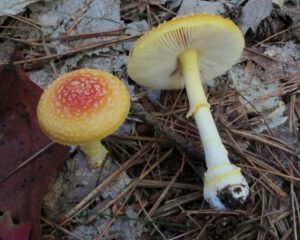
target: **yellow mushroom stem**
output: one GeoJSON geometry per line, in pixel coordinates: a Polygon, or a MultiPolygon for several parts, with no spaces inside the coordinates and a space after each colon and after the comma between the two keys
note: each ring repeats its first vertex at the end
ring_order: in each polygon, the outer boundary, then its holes
{"type": "Polygon", "coordinates": [[[95,141],[88,144],[80,146],[82,151],[87,155],[89,165],[93,168],[102,167],[103,164],[105,159],[108,152],[108,151],[103,144],[99,141],[95,141]]]}
{"type": "Polygon", "coordinates": [[[223,144],[210,111],[210,106],[205,95],[199,72],[198,56],[198,52],[193,50],[189,50],[182,53],[179,58],[183,75],[185,79],[185,85],[190,105],[190,109],[188,115],[194,117],[199,131],[205,154],[205,158],[207,167],[207,172],[205,173],[204,188],[204,196],[213,208],[223,209],[227,207],[222,202],[222,197],[218,196],[225,188],[226,190],[225,194],[227,197],[229,193],[233,199],[241,203],[247,199],[249,192],[248,184],[242,175],[240,169],[231,163],[228,157],[228,153],[223,144]]]}
{"type": "Polygon", "coordinates": [[[210,107],[207,101],[204,90],[202,85],[201,80],[199,73],[198,60],[198,55],[197,51],[190,50],[182,53],[179,57],[180,62],[183,73],[185,80],[185,85],[189,100],[189,101],[191,108],[189,114],[190,115],[194,115],[194,112],[198,109],[202,107],[210,107]]]}
{"type": "Polygon", "coordinates": [[[179,57],[183,74],[185,79],[185,85],[190,105],[190,109],[187,116],[193,116],[195,119],[199,130],[207,161],[207,168],[212,167],[219,164],[230,163],[227,157],[228,154],[222,142],[219,134],[210,111],[210,106],[207,100],[202,84],[199,72],[198,59],[198,51],[189,50],[182,53],[179,57]],[[218,155],[216,156],[210,156],[212,155],[218,155]]]}

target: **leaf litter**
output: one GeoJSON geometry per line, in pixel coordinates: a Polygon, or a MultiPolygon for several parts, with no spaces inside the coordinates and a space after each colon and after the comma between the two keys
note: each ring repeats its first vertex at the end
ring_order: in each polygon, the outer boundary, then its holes
{"type": "MultiPolygon", "coordinates": [[[[39,98],[43,90],[31,81],[20,65],[16,66],[11,64],[0,66],[0,72],[2,77],[0,83],[0,94],[1,98],[0,109],[0,153],[1,157],[0,166],[0,211],[11,216],[13,221],[19,222],[21,227],[25,223],[33,228],[25,228],[31,232],[31,239],[41,239],[42,233],[39,217],[41,213],[42,201],[45,192],[52,175],[68,156],[68,150],[66,147],[53,144],[41,131],[38,125],[36,114],[36,109],[39,98]],[[46,150],[39,152],[42,149],[46,150]]],[[[14,58],[18,58],[18,52],[12,53],[7,52],[7,55],[13,54],[14,58]]],[[[18,230],[19,225],[14,226],[12,223],[11,227],[18,230]]],[[[7,237],[1,236],[4,240],[7,237]]]]}
{"type": "MultiPolygon", "coordinates": [[[[79,52],[54,58],[49,57],[50,64],[43,64],[39,70],[29,72],[32,79],[44,88],[58,75],[77,68],[88,67],[99,68],[116,74],[127,84],[133,100],[131,113],[122,129],[103,141],[110,151],[107,168],[103,172],[86,169],[84,156],[80,152],[66,162],[56,174],[44,200],[44,234],[69,239],[104,239],[109,236],[116,239],[296,239],[299,234],[299,186],[300,176],[298,160],[299,124],[299,63],[299,43],[292,41],[275,42],[270,34],[269,41],[259,44],[252,39],[247,41],[247,47],[240,62],[226,74],[216,79],[208,85],[207,90],[213,113],[230,156],[242,169],[252,187],[252,199],[246,210],[217,212],[208,208],[202,197],[202,177],[205,170],[200,140],[194,122],[185,118],[188,104],[184,91],[154,91],[135,85],[126,75],[127,56],[133,41],[114,44],[108,47],[79,51],[84,46],[121,37],[125,34],[140,35],[149,28],[173,17],[194,12],[214,12],[225,15],[240,23],[245,32],[266,28],[266,20],[274,9],[271,1],[221,1],[81,1],[69,0],[30,4],[29,20],[44,31],[45,43],[39,30],[30,32],[15,30],[18,34],[9,36],[25,39],[34,44],[22,48],[27,59],[48,55],[45,45],[52,54],[71,51],[77,48],[79,52]],[[62,36],[71,36],[120,29],[125,30],[113,36],[97,37],[62,40],[62,36]]],[[[24,27],[24,23],[17,22],[17,26],[24,27]]]]}
{"type": "Polygon", "coordinates": [[[26,240],[30,237],[29,236],[32,226],[33,225],[29,222],[19,224],[15,224],[13,220],[12,219],[11,215],[9,212],[5,212],[7,213],[4,213],[0,220],[0,239],[11,240],[26,240]]]}
{"type": "MultiPolygon", "coordinates": [[[[33,11],[32,20],[39,23],[43,28],[44,33],[50,38],[56,38],[62,35],[73,35],[94,32],[100,32],[119,29],[124,29],[124,24],[120,23],[120,10],[118,1],[100,0],[87,1],[73,0],[71,1],[49,1],[45,3],[38,3],[30,6],[31,11],[33,11]]],[[[83,53],[79,53],[56,65],[58,75],[79,67],[94,66],[102,66],[102,69],[108,71],[114,71],[121,68],[122,65],[125,65],[124,56],[118,51],[108,54],[104,54],[109,52],[110,48],[97,49],[83,53]]],[[[59,44],[55,41],[49,44],[49,48],[55,53],[62,52],[66,52],[76,47],[92,44],[105,40],[114,38],[108,34],[108,36],[86,39],[80,39],[73,41],[63,42],[59,44]]],[[[39,71],[30,73],[31,79],[44,87],[53,79],[51,66],[47,66],[39,71]]]]}
{"type": "Polygon", "coordinates": [[[267,17],[270,16],[272,9],[272,1],[270,0],[261,1],[259,0],[249,0],[243,8],[239,26],[244,34],[246,34],[249,29],[255,32],[260,23],[267,17]]]}

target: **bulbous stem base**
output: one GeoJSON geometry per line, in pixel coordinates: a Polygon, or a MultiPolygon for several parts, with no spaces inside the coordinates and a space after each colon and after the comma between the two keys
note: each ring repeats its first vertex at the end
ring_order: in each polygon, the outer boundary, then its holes
{"type": "Polygon", "coordinates": [[[242,208],[247,204],[249,196],[249,188],[248,184],[242,174],[240,168],[237,167],[229,162],[224,164],[219,164],[209,168],[205,174],[204,185],[204,196],[205,200],[209,203],[210,207],[216,209],[238,209],[242,208]]]}

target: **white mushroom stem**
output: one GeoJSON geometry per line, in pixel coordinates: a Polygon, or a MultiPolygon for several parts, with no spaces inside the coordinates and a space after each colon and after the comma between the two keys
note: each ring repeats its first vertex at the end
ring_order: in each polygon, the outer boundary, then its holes
{"type": "Polygon", "coordinates": [[[88,158],[88,162],[90,166],[91,167],[93,168],[102,167],[103,164],[105,159],[108,152],[107,150],[100,141],[95,141],[88,144],[80,146],[82,151],[85,153],[88,158]]]}
{"type": "Polygon", "coordinates": [[[190,105],[190,110],[188,115],[193,115],[195,119],[200,135],[204,150],[207,169],[204,181],[204,197],[209,203],[212,208],[221,209],[225,209],[226,207],[233,208],[241,206],[246,201],[249,194],[249,187],[239,168],[231,163],[228,157],[228,153],[223,144],[210,111],[210,107],[204,92],[200,77],[198,63],[198,51],[189,50],[182,53],[179,57],[181,67],[185,80],[185,85],[190,105]]]}

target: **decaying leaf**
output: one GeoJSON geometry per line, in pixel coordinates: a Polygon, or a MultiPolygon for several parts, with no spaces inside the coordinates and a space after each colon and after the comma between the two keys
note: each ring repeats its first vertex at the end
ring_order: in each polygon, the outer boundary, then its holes
{"type": "MultiPolygon", "coordinates": [[[[43,30],[48,38],[55,38],[65,34],[69,36],[77,34],[106,31],[110,30],[123,28],[124,26],[120,19],[120,1],[102,0],[87,1],[77,0],[71,0],[65,1],[60,0],[56,1],[50,1],[29,5],[32,12],[31,16],[31,20],[43,26],[43,30]]],[[[60,64],[56,64],[57,70],[59,75],[79,67],[86,67],[95,68],[110,72],[118,68],[115,62],[120,60],[118,52],[114,53],[115,57],[107,55],[109,48],[102,48],[83,52],[67,58],[60,64]]],[[[66,52],[74,48],[78,48],[113,38],[118,36],[102,37],[84,39],[80,39],[73,41],[57,41],[49,43],[49,47],[54,52],[59,53],[66,52]]],[[[45,87],[53,80],[52,67],[49,65],[42,69],[29,73],[31,79],[39,85],[45,87]]]]}
{"type": "Polygon", "coordinates": [[[26,6],[27,6],[35,2],[41,1],[39,0],[1,0],[0,3],[0,24],[2,24],[5,19],[6,18],[2,16],[9,15],[15,15],[25,10],[26,6]]]}
{"type": "Polygon", "coordinates": [[[259,66],[255,65],[250,61],[248,61],[246,67],[238,66],[233,67],[230,73],[233,81],[233,85],[241,95],[240,100],[242,104],[246,109],[249,114],[257,117],[258,121],[255,125],[253,131],[260,132],[266,130],[269,128],[273,128],[277,127],[286,122],[287,118],[285,112],[287,108],[285,104],[275,93],[279,87],[280,83],[279,79],[274,79],[274,80],[270,77],[272,73],[268,73],[259,66]]]}
{"type": "Polygon", "coordinates": [[[272,8],[272,1],[270,0],[262,0],[264,1],[258,0],[249,0],[242,10],[242,14],[239,25],[243,34],[246,34],[249,29],[251,29],[254,33],[261,22],[263,20],[271,14],[272,8]]]}
{"type": "Polygon", "coordinates": [[[283,8],[285,1],[286,0],[272,0],[273,4],[274,4],[280,8],[283,8]]]}
{"type": "MultiPolygon", "coordinates": [[[[109,237],[113,239],[132,240],[136,240],[141,239],[141,236],[144,230],[145,231],[143,222],[139,220],[139,217],[137,213],[134,209],[132,205],[128,205],[121,216],[116,218],[113,224],[110,228],[109,233],[110,231],[109,237]]],[[[75,228],[74,233],[79,236],[86,240],[91,240],[99,238],[99,233],[102,233],[109,222],[113,213],[111,210],[108,210],[103,213],[103,215],[99,217],[93,225],[86,226],[82,225],[75,228]]]]}
{"type": "MultiPolygon", "coordinates": [[[[108,177],[111,173],[117,169],[117,166],[112,162],[110,157],[108,157],[103,168],[91,169],[88,164],[85,156],[80,152],[75,155],[74,159],[69,159],[56,175],[51,184],[44,199],[44,208],[46,216],[51,219],[57,219],[62,214],[68,211],[95,189],[99,183],[108,177]]],[[[102,198],[107,200],[115,198],[126,186],[131,181],[126,173],[123,173],[108,186],[103,189],[101,193],[102,198]]]]}
{"type": "MultiPolygon", "coordinates": [[[[300,67],[299,61],[300,59],[300,51],[298,46],[294,42],[290,41],[281,46],[273,45],[268,46],[265,51],[265,55],[275,58],[285,63],[289,63],[295,66],[296,66],[300,67]]],[[[290,68],[289,71],[291,70],[290,68]]]]}
{"type": "Polygon", "coordinates": [[[30,223],[26,223],[14,224],[14,223],[9,212],[6,212],[0,219],[0,239],[3,240],[27,240],[29,239],[29,235],[32,227],[32,224],[30,223]]]}
{"type": "Polygon", "coordinates": [[[184,2],[183,0],[179,10],[178,11],[177,16],[182,16],[187,15],[193,13],[206,13],[217,14],[221,14],[225,12],[224,5],[222,2],[211,2],[205,1],[189,0],[185,0],[184,2]]]}
{"type": "Polygon", "coordinates": [[[36,108],[42,89],[32,82],[23,70],[21,66],[5,65],[0,65],[0,94],[1,98],[0,107],[0,205],[0,212],[10,212],[13,220],[21,223],[25,222],[29,223],[33,226],[30,240],[40,240],[42,235],[39,217],[41,213],[41,203],[51,177],[54,172],[57,168],[67,157],[68,153],[68,148],[54,144],[49,147],[34,158],[27,164],[10,176],[8,174],[12,172],[28,159],[51,142],[48,138],[43,135],[39,128],[36,116],[36,108]]]}

